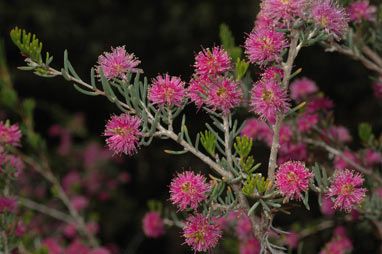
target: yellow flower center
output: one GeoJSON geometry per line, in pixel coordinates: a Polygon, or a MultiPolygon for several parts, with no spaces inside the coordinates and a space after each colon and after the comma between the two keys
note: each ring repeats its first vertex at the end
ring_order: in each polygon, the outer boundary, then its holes
{"type": "Polygon", "coordinates": [[[180,187],[184,193],[193,193],[195,191],[192,187],[191,183],[189,182],[187,182],[182,185],[180,185],[180,187]]]}
{"type": "Polygon", "coordinates": [[[342,195],[351,194],[353,193],[355,188],[354,188],[353,184],[349,183],[345,184],[341,186],[340,194],[342,195]]]}
{"type": "Polygon", "coordinates": [[[264,88],[262,90],[263,94],[262,96],[262,100],[266,101],[270,101],[273,97],[274,95],[272,91],[270,90],[268,90],[264,88]]]}
{"type": "Polygon", "coordinates": [[[219,88],[219,90],[217,92],[217,94],[219,97],[225,94],[226,92],[226,88],[224,87],[223,87],[219,88]]]}
{"type": "Polygon", "coordinates": [[[285,175],[287,175],[288,180],[293,181],[297,181],[298,179],[297,175],[293,172],[289,172],[285,175]]]}
{"type": "Polygon", "coordinates": [[[323,16],[321,18],[321,22],[320,22],[323,27],[326,27],[327,24],[329,20],[328,21],[327,17],[323,16]]]}

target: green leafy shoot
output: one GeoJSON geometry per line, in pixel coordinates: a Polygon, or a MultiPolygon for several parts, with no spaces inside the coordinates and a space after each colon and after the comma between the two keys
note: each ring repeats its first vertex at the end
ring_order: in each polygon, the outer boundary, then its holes
{"type": "Polygon", "coordinates": [[[253,139],[248,137],[249,136],[244,136],[242,137],[236,137],[236,142],[234,145],[234,147],[241,159],[246,159],[249,154],[251,150],[253,143],[253,139]]]}
{"type": "Polygon", "coordinates": [[[222,23],[220,26],[219,33],[220,39],[222,43],[224,49],[227,50],[231,58],[235,61],[238,59],[240,59],[242,54],[242,50],[240,47],[236,46],[235,45],[234,37],[233,37],[232,33],[229,28],[226,24],[222,23]]]}
{"type": "Polygon", "coordinates": [[[254,175],[247,175],[246,180],[242,189],[243,194],[247,195],[248,196],[253,196],[256,190],[259,195],[263,195],[266,192],[270,185],[268,179],[266,179],[260,174],[256,174],[254,175]]]}
{"type": "Polygon", "coordinates": [[[11,39],[16,46],[18,47],[21,52],[22,55],[30,59],[31,61],[40,65],[42,64],[49,65],[53,58],[54,57],[50,57],[48,51],[46,54],[46,61],[44,64],[41,54],[43,45],[36,36],[35,34],[28,33],[23,29],[22,31],[20,28],[16,27],[10,31],[10,35],[11,39]]]}
{"type": "Polygon", "coordinates": [[[358,127],[358,133],[361,140],[365,143],[367,143],[374,139],[374,136],[372,132],[372,128],[370,124],[366,123],[360,123],[358,127]]]}
{"type": "Polygon", "coordinates": [[[200,141],[203,146],[210,155],[214,157],[215,155],[215,151],[217,138],[215,136],[211,131],[207,130],[206,129],[204,135],[203,132],[200,132],[200,141]]]}

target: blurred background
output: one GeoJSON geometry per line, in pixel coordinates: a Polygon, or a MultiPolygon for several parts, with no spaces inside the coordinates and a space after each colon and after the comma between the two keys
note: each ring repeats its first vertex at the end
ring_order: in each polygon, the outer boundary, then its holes
{"type": "MultiPolygon", "coordinates": [[[[194,56],[202,48],[220,44],[219,37],[219,25],[224,22],[230,27],[238,45],[243,45],[245,34],[250,33],[259,8],[259,1],[248,0],[234,1],[229,0],[203,1],[170,0],[154,1],[90,0],[76,1],[46,0],[0,0],[0,37],[5,41],[5,45],[9,70],[15,86],[21,97],[32,97],[38,101],[35,115],[37,132],[47,135],[50,126],[60,120],[51,113],[64,111],[68,114],[83,112],[89,138],[103,142],[102,134],[106,121],[112,113],[119,114],[119,110],[102,97],[89,97],[75,91],[71,85],[62,78],[47,79],[34,76],[32,73],[20,71],[15,67],[23,65],[23,58],[10,40],[9,33],[12,28],[17,26],[33,33],[44,43],[43,52],[48,51],[55,57],[51,66],[59,68],[63,65],[63,51],[68,48],[70,60],[80,77],[89,82],[89,69],[96,64],[99,55],[113,47],[125,45],[128,52],[133,53],[141,60],[141,66],[149,80],[159,73],[181,76],[184,81],[188,81],[193,71],[194,56]]],[[[191,167],[197,171],[206,171],[206,166],[188,154],[177,156],[165,154],[163,149],[176,149],[174,143],[156,139],[150,147],[142,147],[139,152],[131,158],[125,158],[121,170],[127,171],[131,176],[131,181],[124,189],[119,202],[115,202],[99,208],[101,222],[101,239],[106,242],[115,242],[121,250],[131,248],[137,253],[185,253],[191,253],[188,247],[180,245],[183,240],[179,236],[180,232],[177,228],[158,240],[144,239],[140,226],[141,218],[147,210],[146,202],[150,199],[162,200],[168,205],[168,186],[174,173],[184,168],[191,167]]],[[[362,64],[338,53],[326,53],[319,45],[302,50],[296,61],[296,67],[303,67],[301,76],[306,76],[315,81],[322,91],[335,102],[335,124],[347,126],[355,139],[351,145],[356,149],[360,144],[357,138],[357,126],[359,122],[371,122],[375,133],[380,133],[382,128],[382,116],[381,104],[373,95],[369,77],[372,73],[365,69],[362,64]]],[[[195,133],[204,129],[201,121],[208,118],[201,112],[196,113],[194,105],[186,107],[189,128],[195,133]]],[[[313,213],[295,213],[293,218],[287,218],[279,224],[287,224],[295,219],[306,220],[320,215],[318,208],[313,206],[313,213]]],[[[268,152],[267,147],[259,145],[254,158],[266,164],[268,152]]],[[[257,79],[258,68],[250,67],[253,79],[257,79]]],[[[242,111],[237,117],[244,119],[251,114],[242,111]]],[[[49,140],[54,144],[55,140],[49,140]]]]}

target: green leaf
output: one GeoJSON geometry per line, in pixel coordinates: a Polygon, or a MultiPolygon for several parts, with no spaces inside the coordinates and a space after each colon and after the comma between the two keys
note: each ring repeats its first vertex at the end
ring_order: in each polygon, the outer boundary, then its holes
{"type": "Polygon", "coordinates": [[[237,58],[237,61],[235,65],[236,75],[236,81],[240,81],[245,75],[248,69],[249,65],[244,59],[240,60],[240,58],[237,58]]]}
{"type": "Polygon", "coordinates": [[[374,137],[373,133],[372,132],[372,128],[370,124],[365,122],[364,123],[360,123],[358,127],[358,133],[361,140],[366,143],[373,139],[374,137]]]}
{"type": "Polygon", "coordinates": [[[222,43],[224,49],[227,50],[231,58],[234,60],[241,58],[242,53],[242,49],[240,47],[236,47],[235,44],[234,38],[232,34],[232,33],[227,25],[223,23],[223,24],[220,25],[219,33],[220,39],[222,43]]]}
{"type": "Polygon", "coordinates": [[[200,141],[203,146],[206,150],[211,156],[215,156],[215,151],[217,138],[216,137],[211,131],[207,130],[206,129],[203,135],[203,132],[200,132],[200,141]]]}

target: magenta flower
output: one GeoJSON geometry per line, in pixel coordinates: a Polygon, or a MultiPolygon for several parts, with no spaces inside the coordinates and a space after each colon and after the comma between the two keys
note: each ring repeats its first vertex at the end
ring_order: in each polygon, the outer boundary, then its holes
{"type": "Polygon", "coordinates": [[[333,139],[337,142],[342,143],[344,143],[352,141],[352,138],[347,128],[343,126],[333,126],[329,129],[329,133],[333,139]]]}
{"type": "Polygon", "coordinates": [[[105,52],[104,55],[99,56],[98,61],[98,66],[95,67],[99,77],[100,75],[100,70],[101,66],[105,77],[105,78],[109,80],[113,78],[120,78],[124,79],[129,71],[133,72],[137,72],[139,71],[136,67],[140,62],[135,56],[134,54],[128,54],[125,49],[125,46],[121,46],[123,47],[111,48],[112,52],[105,52]]]}
{"type": "Polygon", "coordinates": [[[262,79],[265,80],[270,80],[275,82],[278,83],[283,79],[283,75],[284,73],[282,69],[275,67],[271,66],[264,70],[264,71],[261,75],[262,79]]]}
{"type": "Polygon", "coordinates": [[[199,109],[201,108],[207,99],[208,98],[211,84],[211,80],[207,77],[204,77],[194,76],[189,83],[188,91],[188,95],[192,102],[194,102],[198,108],[199,109]]]}
{"type": "Polygon", "coordinates": [[[317,111],[321,110],[325,112],[328,112],[334,105],[332,101],[330,99],[322,97],[318,97],[320,98],[315,98],[311,100],[307,103],[306,110],[306,112],[312,114],[312,113],[316,113],[317,111]]]}
{"type": "Polygon", "coordinates": [[[294,161],[288,161],[280,166],[278,170],[275,175],[275,185],[280,192],[288,199],[292,199],[301,200],[301,192],[307,191],[309,187],[309,183],[312,181],[313,173],[308,170],[302,162],[294,161]]]}
{"type": "Polygon", "coordinates": [[[60,246],[55,239],[51,238],[47,238],[42,242],[42,246],[45,246],[48,250],[49,254],[60,254],[64,253],[64,251],[63,247],[60,246]]]}
{"type": "Polygon", "coordinates": [[[239,87],[238,82],[232,81],[226,78],[218,78],[210,87],[209,95],[206,101],[206,105],[210,107],[215,111],[218,109],[222,111],[225,114],[229,113],[230,109],[231,109],[239,105],[242,97],[242,91],[239,87]]]}
{"type": "Polygon", "coordinates": [[[348,27],[348,17],[345,10],[341,7],[333,0],[318,0],[313,3],[312,10],[312,17],[316,23],[320,25],[324,29],[327,34],[331,34],[337,41],[343,36],[346,31],[348,27]]]}
{"type": "Polygon", "coordinates": [[[291,231],[290,234],[286,235],[286,245],[290,247],[291,248],[297,248],[298,246],[299,236],[297,232],[291,231]]]}
{"type": "Polygon", "coordinates": [[[252,237],[244,241],[240,242],[239,251],[240,254],[256,254],[260,253],[261,247],[260,243],[256,238],[252,237]]]}
{"type": "Polygon", "coordinates": [[[374,21],[375,19],[374,15],[377,9],[375,6],[369,6],[369,2],[367,1],[358,1],[350,4],[347,10],[349,14],[350,21],[352,21],[355,23],[361,23],[362,21],[363,20],[374,21]]]}
{"type": "Polygon", "coordinates": [[[219,74],[220,74],[228,70],[232,67],[231,60],[227,52],[222,48],[224,47],[220,47],[214,46],[211,52],[210,48],[204,49],[204,48],[196,55],[194,67],[196,68],[195,71],[196,75],[204,77],[208,77],[210,76],[214,77],[219,74]]]}
{"type": "Polygon", "coordinates": [[[22,134],[20,130],[19,129],[18,124],[9,125],[9,124],[7,121],[6,123],[0,122],[0,145],[7,145],[16,146],[20,146],[20,141],[22,134]]]}
{"type": "Polygon", "coordinates": [[[281,164],[286,162],[290,160],[305,161],[308,159],[307,152],[307,148],[305,144],[304,143],[300,143],[296,144],[291,142],[287,142],[289,143],[285,143],[282,147],[280,147],[278,160],[278,164],[281,164]]]}
{"type": "Polygon", "coordinates": [[[257,15],[255,23],[255,27],[260,28],[267,28],[280,25],[279,23],[278,25],[278,20],[273,19],[273,18],[265,14],[265,13],[262,8],[259,13],[257,15]]]}
{"type": "Polygon", "coordinates": [[[290,106],[288,102],[288,98],[285,89],[281,88],[279,84],[273,81],[267,80],[269,81],[260,81],[256,83],[251,91],[251,101],[252,111],[256,113],[262,118],[268,120],[272,125],[275,121],[276,116],[276,112],[281,112],[286,113],[290,106]]]}
{"type": "MultiPolygon", "coordinates": [[[[337,155],[334,159],[334,168],[337,169],[341,170],[346,168],[348,167],[352,165],[350,164],[346,161],[340,156],[337,155]]],[[[343,154],[346,158],[354,162],[358,163],[356,158],[351,152],[345,151],[344,150],[343,154]]]]}
{"type": "Polygon", "coordinates": [[[319,115],[317,114],[305,114],[307,113],[300,115],[297,120],[298,130],[301,132],[310,132],[311,128],[317,124],[319,119],[319,115]]]}
{"type": "Polygon", "coordinates": [[[265,14],[266,15],[274,19],[275,20],[283,19],[285,21],[289,24],[294,18],[299,17],[303,17],[303,13],[307,5],[307,1],[305,0],[264,0],[262,3],[262,10],[265,14]]]}
{"type": "Polygon", "coordinates": [[[335,210],[333,209],[333,205],[334,205],[333,201],[328,197],[323,196],[322,199],[322,204],[320,208],[322,214],[329,217],[333,216],[335,214],[335,210]]]}
{"type": "Polygon", "coordinates": [[[240,217],[237,221],[237,224],[235,230],[239,240],[245,240],[247,239],[253,235],[253,231],[250,219],[249,218],[246,213],[242,213],[241,212],[240,217]]]}
{"type": "Polygon", "coordinates": [[[7,211],[9,213],[14,213],[16,209],[17,204],[15,199],[4,196],[0,196],[0,213],[3,213],[7,211]]]}
{"type": "Polygon", "coordinates": [[[324,247],[320,254],[343,254],[350,253],[353,249],[353,247],[352,243],[345,233],[345,229],[342,227],[337,227],[334,231],[333,237],[324,247]]]}
{"type": "Polygon", "coordinates": [[[161,236],[165,233],[164,224],[162,219],[160,216],[159,212],[155,211],[151,211],[151,212],[146,213],[144,217],[143,216],[142,224],[143,230],[146,236],[152,238],[157,238],[161,236]]]}
{"type": "Polygon", "coordinates": [[[221,229],[216,225],[212,225],[209,220],[209,219],[205,217],[201,214],[197,214],[196,216],[192,216],[192,215],[187,218],[187,222],[185,222],[184,230],[183,235],[185,238],[185,243],[191,246],[194,251],[201,251],[206,252],[210,250],[217,245],[218,241],[221,237],[221,229]]]}
{"type": "Polygon", "coordinates": [[[331,184],[328,191],[328,195],[331,197],[335,197],[334,205],[333,208],[349,212],[363,201],[365,197],[366,189],[357,187],[363,184],[364,180],[361,174],[346,169],[344,170],[336,170],[330,180],[331,184]]]}
{"type": "Polygon", "coordinates": [[[74,197],[70,200],[70,202],[74,209],[77,209],[75,210],[80,211],[84,209],[88,206],[89,202],[87,198],[84,196],[79,195],[74,197]]]}
{"type": "Polygon", "coordinates": [[[318,87],[317,87],[315,82],[305,77],[303,77],[303,78],[295,80],[290,84],[290,97],[294,100],[298,102],[299,102],[305,99],[309,96],[317,92],[318,92],[318,87]]]}
{"type": "Polygon", "coordinates": [[[142,133],[139,129],[141,121],[138,117],[129,115],[124,113],[119,116],[113,115],[106,125],[106,129],[103,135],[110,137],[105,140],[110,150],[114,152],[114,154],[119,154],[123,153],[127,155],[131,155],[137,152],[137,147],[139,144],[138,140],[142,133]]]}
{"type": "Polygon", "coordinates": [[[19,177],[24,168],[24,166],[23,162],[20,158],[15,156],[11,154],[1,154],[0,152],[0,173],[3,172],[17,178],[19,177]]]}
{"type": "Polygon", "coordinates": [[[255,27],[249,35],[245,42],[245,51],[251,63],[257,63],[260,65],[264,65],[268,62],[274,61],[279,62],[280,60],[280,54],[282,49],[287,47],[288,45],[282,33],[277,32],[273,29],[268,27],[255,27]]]}
{"type": "Polygon", "coordinates": [[[193,171],[186,171],[178,174],[172,181],[170,187],[170,195],[171,195],[170,199],[175,206],[176,204],[179,208],[178,211],[184,211],[189,205],[192,209],[196,210],[200,202],[207,199],[206,194],[210,189],[209,185],[204,181],[206,181],[205,177],[199,174],[195,175],[193,171]]]}
{"type": "Polygon", "coordinates": [[[89,254],[90,250],[91,252],[90,248],[89,248],[78,240],[77,239],[72,242],[72,243],[68,245],[66,249],[65,254],[89,254]]]}
{"type": "Polygon", "coordinates": [[[379,99],[382,99],[382,76],[380,77],[379,77],[378,81],[373,82],[373,89],[375,97],[379,99]]]}
{"type": "Polygon", "coordinates": [[[246,120],[246,123],[244,127],[241,132],[241,136],[247,136],[254,139],[255,140],[266,140],[268,136],[273,136],[272,132],[265,122],[256,118],[250,118],[246,120]]]}
{"type": "Polygon", "coordinates": [[[180,77],[170,76],[166,74],[162,76],[158,75],[155,79],[152,80],[152,85],[148,91],[148,97],[150,101],[154,104],[158,104],[160,106],[171,105],[180,106],[182,102],[185,97],[186,91],[184,87],[185,83],[181,81],[180,77]]]}

